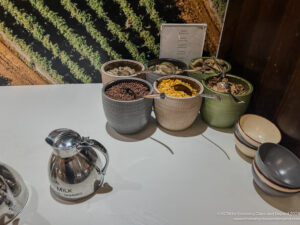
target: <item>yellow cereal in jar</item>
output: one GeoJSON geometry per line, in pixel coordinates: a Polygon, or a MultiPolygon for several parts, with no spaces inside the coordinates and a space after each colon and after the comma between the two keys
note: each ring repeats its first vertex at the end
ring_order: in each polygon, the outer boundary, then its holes
{"type": "Polygon", "coordinates": [[[191,90],[192,94],[192,96],[196,95],[198,91],[191,86],[190,84],[179,79],[165,79],[167,80],[162,80],[158,85],[158,87],[157,87],[160,92],[164,92],[167,96],[176,97],[183,97],[181,98],[187,97],[191,97],[183,91],[178,91],[174,89],[174,85],[181,84],[185,86],[191,90]]]}

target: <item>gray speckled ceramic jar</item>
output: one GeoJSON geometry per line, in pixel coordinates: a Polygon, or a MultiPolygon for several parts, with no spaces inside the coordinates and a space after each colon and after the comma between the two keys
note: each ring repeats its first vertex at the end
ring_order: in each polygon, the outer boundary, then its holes
{"type": "Polygon", "coordinates": [[[119,83],[124,82],[137,81],[149,87],[149,94],[153,94],[153,89],[151,84],[143,79],[135,78],[128,78],[126,79],[120,79],[112,81],[104,85],[102,89],[102,96],[103,108],[109,125],[113,128],[118,132],[124,134],[131,134],[136,133],[143,129],[147,124],[150,120],[153,102],[153,99],[146,99],[142,98],[135,100],[129,101],[125,101],[115,100],[107,96],[105,92],[108,88],[119,83]]]}

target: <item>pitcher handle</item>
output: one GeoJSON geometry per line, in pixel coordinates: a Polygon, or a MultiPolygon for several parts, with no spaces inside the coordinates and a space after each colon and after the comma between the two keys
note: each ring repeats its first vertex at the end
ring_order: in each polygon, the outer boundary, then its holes
{"type": "Polygon", "coordinates": [[[84,146],[89,146],[97,150],[103,154],[105,158],[106,161],[105,164],[101,170],[101,172],[104,176],[106,173],[106,172],[109,162],[109,156],[107,151],[105,147],[100,143],[96,140],[92,139],[90,139],[87,137],[83,137],[83,142],[79,145],[84,146]]]}

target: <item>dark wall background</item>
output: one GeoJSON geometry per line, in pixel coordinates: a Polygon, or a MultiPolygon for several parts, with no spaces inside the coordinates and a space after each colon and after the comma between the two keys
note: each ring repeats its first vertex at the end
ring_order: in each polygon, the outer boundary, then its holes
{"type": "Polygon", "coordinates": [[[278,0],[230,0],[228,6],[218,57],[223,58],[232,63],[233,73],[240,75],[252,82],[255,88],[255,92],[249,110],[250,113],[256,113],[266,117],[277,124],[281,130],[283,135],[282,144],[286,146],[300,156],[300,0],[286,0],[282,1],[278,0]]]}

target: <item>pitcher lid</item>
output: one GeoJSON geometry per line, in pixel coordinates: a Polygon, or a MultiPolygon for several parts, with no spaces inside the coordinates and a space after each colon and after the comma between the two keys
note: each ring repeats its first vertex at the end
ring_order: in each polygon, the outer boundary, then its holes
{"type": "Polygon", "coordinates": [[[69,150],[77,146],[81,141],[81,136],[76,132],[70,129],[62,128],[54,130],[48,135],[48,136],[45,141],[55,149],[58,150],[69,150]]]}

